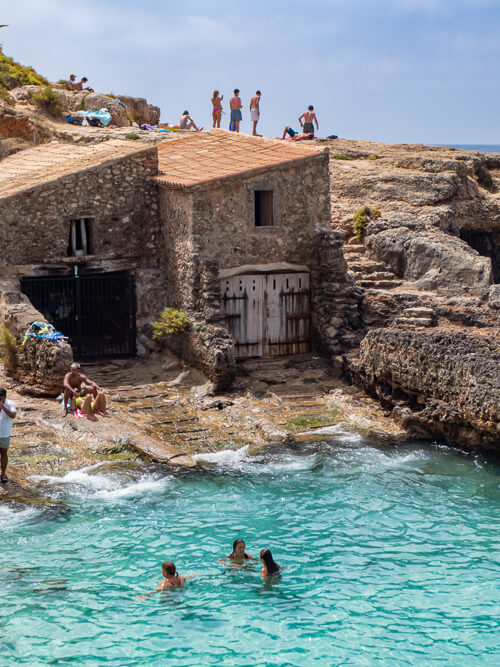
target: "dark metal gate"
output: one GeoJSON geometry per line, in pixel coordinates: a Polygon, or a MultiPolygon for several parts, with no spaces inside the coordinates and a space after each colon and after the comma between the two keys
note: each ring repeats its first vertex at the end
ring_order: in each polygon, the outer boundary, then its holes
{"type": "Polygon", "coordinates": [[[22,278],[22,290],[34,305],[55,328],[68,336],[76,359],[84,359],[115,356],[133,356],[135,352],[135,288],[133,276],[126,272],[112,272],[99,274],[64,277],[50,277],[22,278]]]}

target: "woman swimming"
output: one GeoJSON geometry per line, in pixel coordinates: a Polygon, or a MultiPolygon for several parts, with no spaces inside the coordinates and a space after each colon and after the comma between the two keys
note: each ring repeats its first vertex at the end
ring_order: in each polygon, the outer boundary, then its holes
{"type": "Polygon", "coordinates": [[[236,539],[233,543],[233,549],[232,553],[225,558],[219,559],[219,562],[225,562],[229,560],[235,565],[240,566],[246,564],[247,561],[252,561],[256,563],[259,562],[255,558],[245,552],[245,542],[241,539],[236,539]]]}
{"type": "Polygon", "coordinates": [[[136,596],[139,598],[146,598],[155,593],[169,589],[171,587],[182,587],[187,580],[192,578],[197,575],[192,575],[187,578],[177,573],[175,565],[173,562],[167,561],[162,564],[162,572],[164,579],[156,589],[144,595],[136,596]]]}
{"type": "Polygon", "coordinates": [[[264,567],[262,569],[260,574],[264,578],[275,575],[280,574],[283,568],[275,562],[269,549],[262,549],[259,554],[259,558],[264,567]]]}
{"type": "Polygon", "coordinates": [[[221,119],[222,111],[222,105],[223,95],[219,97],[219,91],[214,89],[213,95],[211,100],[212,106],[213,128],[220,128],[221,119]]]}

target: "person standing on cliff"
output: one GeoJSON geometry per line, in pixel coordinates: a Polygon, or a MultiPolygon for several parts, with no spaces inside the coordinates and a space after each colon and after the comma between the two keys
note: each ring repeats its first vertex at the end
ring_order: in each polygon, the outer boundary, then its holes
{"type": "Polygon", "coordinates": [[[260,116],[260,106],[259,106],[261,95],[261,91],[257,90],[255,95],[251,98],[250,105],[250,113],[251,119],[253,123],[253,136],[262,136],[257,134],[257,124],[259,120],[260,116]]]}
{"type": "Polygon", "coordinates": [[[234,92],[234,96],[230,100],[230,131],[234,131],[239,133],[239,126],[242,119],[242,102],[239,96],[240,90],[235,88],[234,92]]]}
{"type": "Polygon", "coordinates": [[[0,465],[1,469],[0,482],[4,483],[8,482],[8,478],[6,474],[8,463],[8,451],[10,444],[10,440],[13,420],[17,413],[16,408],[13,402],[6,398],[7,394],[6,390],[4,388],[0,388],[0,465]]]}
{"type": "Polygon", "coordinates": [[[308,110],[301,115],[298,120],[300,124],[303,129],[303,133],[308,134],[314,134],[314,127],[313,122],[316,122],[316,127],[319,131],[319,126],[318,122],[314,109],[313,105],[309,105],[308,110]],[[304,119],[304,122],[301,120],[304,119]]]}

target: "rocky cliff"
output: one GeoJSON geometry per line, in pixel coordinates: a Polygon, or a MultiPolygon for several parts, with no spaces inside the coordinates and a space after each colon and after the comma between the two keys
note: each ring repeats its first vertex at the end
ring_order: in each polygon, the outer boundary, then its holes
{"type": "Polygon", "coordinates": [[[440,147],[417,145],[387,145],[369,142],[339,140],[329,142],[331,178],[332,226],[344,232],[344,254],[356,285],[361,292],[359,328],[355,331],[360,348],[350,350],[346,361],[354,379],[379,398],[410,431],[470,446],[500,447],[500,330],[500,156],[440,147]],[[381,216],[368,219],[362,238],[354,236],[353,215],[364,206],[379,210],[381,216]]]}

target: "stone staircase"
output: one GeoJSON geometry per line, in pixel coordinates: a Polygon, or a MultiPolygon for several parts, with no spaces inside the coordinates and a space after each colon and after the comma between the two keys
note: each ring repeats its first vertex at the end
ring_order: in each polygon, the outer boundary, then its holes
{"type": "Polygon", "coordinates": [[[398,326],[432,327],[436,325],[436,319],[434,309],[427,307],[410,307],[405,309],[404,309],[400,316],[395,319],[393,323],[398,326]]]}
{"type": "Polygon", "coordinates": [[[370,259],[365,256],[365,246],[361,243],[352,243],[343,246],[343,253],[348,265],[348,269],[354,274],[356,284],[366,289],[392,289],[399,286],[403,283],[393,272],[389,270],[385,263],[370,259]]]}

